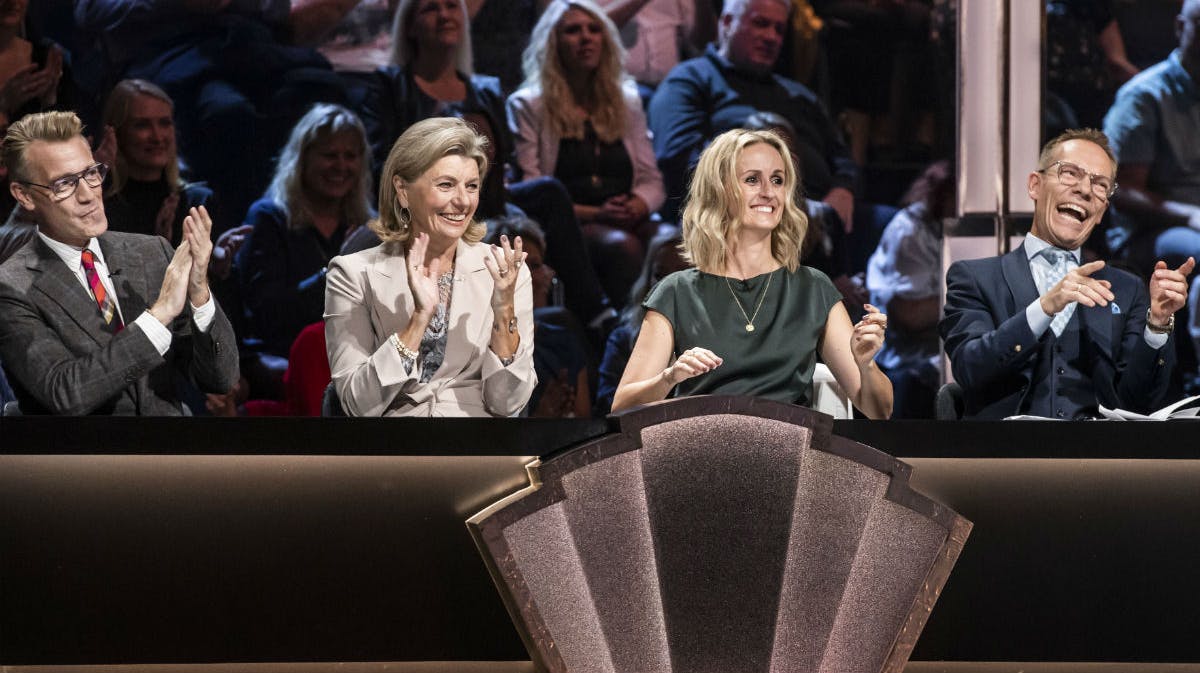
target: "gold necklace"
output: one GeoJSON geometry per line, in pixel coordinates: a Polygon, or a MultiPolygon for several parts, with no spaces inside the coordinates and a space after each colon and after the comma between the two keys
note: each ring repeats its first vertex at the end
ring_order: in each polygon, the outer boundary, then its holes
{"type": "Polygon", "coordinates": [[[774,275],[774,270],[768,275],[768,279],[764,286],[755,309],[753,315],[748,315],[734,292],[727,276],[724,276],[726,284],[736,304],[746,320],[745,329],[746,332],[755,332],[754,322],[762,306],[766,294],[774,275]]]}

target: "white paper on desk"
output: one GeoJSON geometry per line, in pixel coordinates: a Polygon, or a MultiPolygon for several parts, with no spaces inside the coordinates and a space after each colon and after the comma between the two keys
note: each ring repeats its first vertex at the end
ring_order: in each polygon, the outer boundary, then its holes
{"type": "Polygon", "coordinates": [[[1181,400],[1147,415],[1120,409],[1109,409],[1100,404],[1099,411],[1103,417],[1110,420],[1161,420],[1184,419],[1195,419],[1200,418],[1200,395],[1195,395],[1181,400]]]}
{"type": "Polygon", "coordinates": [[[1006,421],[1027,421],[1031,420],[1038,421],[1062,421],[1066,419],[1047,417],[1032,415],[1026,415],[1015,415],[1003,418],[1006,421]]]}

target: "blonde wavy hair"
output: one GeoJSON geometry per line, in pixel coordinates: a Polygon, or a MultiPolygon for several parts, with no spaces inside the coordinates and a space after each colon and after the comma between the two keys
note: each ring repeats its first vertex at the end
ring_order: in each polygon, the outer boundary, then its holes
{"type": "MultiPolygon", "coordinates": [[[[103,124],[112,127],[119,132],[129,121],[133,101],[139,96],[145,96],[159,100],[169,105],[173,119],[174,109],[174,102],[165,91],[151,82],[140,79],[126,79],[117,83],[110,93],[103,110],[103,124]]],[[[118,194],[124,187],[128,179],[128,161],[118,142],[118,150],[114,164],[111,168],[108,195],[118,194]]],[[[181,178],[178,164],[177,142],[172,145],[171,155],[164,170],[165,181],[176,192],[186,187],[186,182],[181,178]]]]}
{"type": "Polygon", "coordinates": [[[522,63],[526,87],[540,91],[549,128],[559,137],[583,139],[585,115],[579,113],[579,107],[587,110],[598,138],[605,143],[615,142],[625,135],[627,124],[622,86],[628,77],[624,70],[625,53],[615,25],[600,7],[590,0],[556,0],[547,7],[532,31],[529,44],[523,54],[522,63]],[[590,79],[587,100],[576,100],[567,80],[566,68],[559,55],[559,24],[570,9],[581,10],[600,22],[603,28],[600,65],[590,79]]]}
{"type": "MultiPolygon", "coordinates": [[[[409,66],[417,57],[416,41],[407,35],[419,5],[427,0],[400,0],[395,12],[391,35],[392,42],[391,63],[403,67],[409,66]]],[[[456,57],[456,68],[459,73],[470,76],[473,72],[473,53],[470,32],[471,23],[464,0],[458,0],[462,15],[462,40],[459,44],[456,57]]]]}
{"type": "Polygon", "coordinates": [[[769,130],[734,129],[721,134],[702,153],[692,178],[682,217],[683,250],[685,259],[704,272],[718,274],[724,271],[727,262],[728,242],[741,228],[741,215],[746,205],[742,198],[737,171],[737,163],[743,151],[749,146],[760,143],[768,144],[780,154],[784,172],[784,184],[782,188],[783,212],[780,224],[772,232],[771,250],[773,258],[793,273],[800,265],[800,251],[808,225],[808,218],[795,201],[797,175],[786,144],[778,134],[769,130]]]}
{"type": "MultiPolygon", "coordinates": [[[[397,139],[390,151],[381,172],[379,194],[379,218],[368,223],[383,242],[399,242],[407,249],[414,235],[407,209],[401,207],[392,179],[397,176],[406,183],[413,183],[442,158],[453,154],[475,160],[478,167],[481,185],[488,168],[487,152],[488,139],[462,118],[451,117],[428,118],[413,124],[397,139]]],[[[467,243],[476,243],[483,239],[487,230],[486,225],[473,218],[462,237],[467,243]]]]}

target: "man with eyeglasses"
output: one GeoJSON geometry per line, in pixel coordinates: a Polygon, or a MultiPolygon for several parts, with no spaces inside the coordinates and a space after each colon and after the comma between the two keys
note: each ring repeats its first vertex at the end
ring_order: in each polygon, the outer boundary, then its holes
{"type": "Polygon", "coordinates": [[[37,235],[0,266],[0,356],[23,413],[127,415],[178,415],[184,412],[175,391],[181,374],[205,392],[224,393],[232,388],[238,376],[237,352],[232,327],[208,291],[207,269],[211,253],[211,220],[204,208],[194,209],[184,223],[185,239],[174,253],[160,237],[108,232],[101,191],[107,167],[94,161],[77,116],[69,111],[32,114],[11,125],[4,139],[3,160],[10,173],[10,190],[20,206],[37,224],[37,235]]]}
{"type": "Polygon", "coordinates": [[[1188,275],[1196,264],[1192,257],[1174,270],[1159,260],[1147,288],[1138,277],[1095,260],[1084,264],[1079,254],[1083,244],[1102,217],[1115,190],[1116,162],[1104,133],[1091,129],[1069,131],[1050,141],[1042,150],[1038,168],[1028,176],[1027,191],[1035,206],[1032,229],[1021,246],[1004,256],[956,262],[948,271],[945,311],[939,326],[955,379],[963,388],[965,416],[989,420],[1024,414],[1065,420],[1097,417],[1099,405],[1148,413],[1163,404],[1175,358],[1171,336],[1175,312],[1186,303],[1188,275]]]}

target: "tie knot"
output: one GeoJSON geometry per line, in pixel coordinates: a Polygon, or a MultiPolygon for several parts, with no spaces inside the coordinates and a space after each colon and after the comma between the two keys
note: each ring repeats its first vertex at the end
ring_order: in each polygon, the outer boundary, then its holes
{"type": "Polygon", "coordinates": [[[1042,254],[1051,265],[1057,267],[1065,264],[1074,257],[1068,252],[1058,248],[1051,247],[1043,250],[1042,254]]]}
{"type": "Polygon", "coordinates": [[[94,270],[95,257],[93,252],[85,249],[81,254],[81,258],[82,264],[85,269],[90,271],[94,270]]]}

